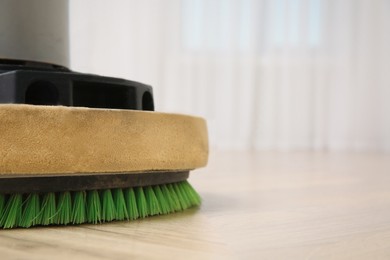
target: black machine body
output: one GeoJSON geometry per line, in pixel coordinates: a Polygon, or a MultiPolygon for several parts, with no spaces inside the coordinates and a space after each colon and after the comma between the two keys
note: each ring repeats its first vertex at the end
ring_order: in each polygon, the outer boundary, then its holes
{"type": "Polygon", "coordinates": [[[15,60],[0,60],[0,103],[30,104],[35,105],[54,105],[82,107],[118,109],[145,110],[154,111],[154,104],[152,87],[138,82],[116,78],[74,72],[64,67],[46,63],[15,60]]]}

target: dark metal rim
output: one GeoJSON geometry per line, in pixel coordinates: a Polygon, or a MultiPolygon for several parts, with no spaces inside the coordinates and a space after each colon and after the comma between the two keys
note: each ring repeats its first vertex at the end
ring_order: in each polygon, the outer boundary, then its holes
{"type": "Polygon", "coordinates": [[[5,194],[20,193],[43,192],[57,192],[70,191],[93,190],[100,189],[123,188],[156,185],[178,182],[186,180],[189,176],[189,171],[164,172],[156,171],[154,172],[131,173],[109,174],[102,174],[90,175],[52,176],[18,177],[13,178],[9,177],[0,178],[0,193],[5,194]]]}

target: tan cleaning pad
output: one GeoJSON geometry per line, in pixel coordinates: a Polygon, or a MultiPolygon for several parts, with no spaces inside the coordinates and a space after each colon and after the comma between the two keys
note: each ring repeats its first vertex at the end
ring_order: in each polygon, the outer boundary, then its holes
{"type": "Polygon", "coordinates": [[[56,106],[43,106],[4,104],[0,106],[0,175],[48,175],[100,173],[136,172],[160,170],[168,171],[187,170],[205,166],[207,162],[208,152],[208,144],[206,123],[203,119],[190,116],[131,110],[97,109],[56,106]]]}

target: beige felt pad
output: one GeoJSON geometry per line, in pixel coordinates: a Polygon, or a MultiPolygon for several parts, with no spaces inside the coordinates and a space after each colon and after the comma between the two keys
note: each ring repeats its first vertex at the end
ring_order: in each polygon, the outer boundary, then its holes
{"type": "Polygon", "coordinates": [[[63,173],[67,174],[121,172],[132,172],[162,170],[172,171],[193,169],[207,165],[208,155],[208,141],[206,123],[202,118],[182,115],[142,111],[82,108],[55,106],[42,106],[3,104],[0,108],[0,175],[19,174],[26,175],[59,174],[63,173]]]}

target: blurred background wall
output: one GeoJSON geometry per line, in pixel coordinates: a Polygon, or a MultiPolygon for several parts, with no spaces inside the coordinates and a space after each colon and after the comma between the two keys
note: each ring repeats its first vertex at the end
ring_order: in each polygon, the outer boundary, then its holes
{"type": "Polygon", "coordinates": [[[157,111],[185,113],[202,116],[208,120],[211,144],[214,149],[263,150],[309,150],[390,151],[390,0],[143,0],[117,0],[113,1],[97,0],[70,0],[71,68],[75,70],[130,79],[150,84],[154,87],[156,107],[157,111]]]}

